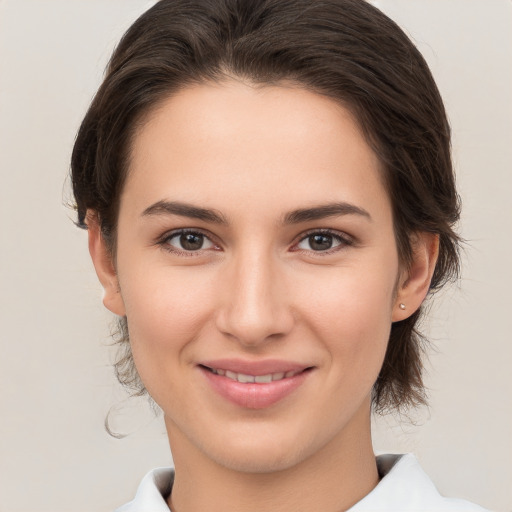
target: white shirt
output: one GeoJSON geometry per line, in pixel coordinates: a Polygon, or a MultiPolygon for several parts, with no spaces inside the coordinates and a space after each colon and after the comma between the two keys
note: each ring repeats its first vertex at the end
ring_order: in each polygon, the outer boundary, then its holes
{"type": "MultiPolygon", "coordinates": [[[[441,496],[412,453],[403,455],[383,455],[377,456],[377,463],[381,479],[378,485],[365,497],[346,512],[487,512],[483,508],[463,500],[447,498],[441,496]]],[[[157,468],[148,473],[143,479],[138,489],[134,500],[115,510],[115,512],[170,512],[165,500],[170,493],[174,477],[174,471],[170,468],[157,468]]]]}

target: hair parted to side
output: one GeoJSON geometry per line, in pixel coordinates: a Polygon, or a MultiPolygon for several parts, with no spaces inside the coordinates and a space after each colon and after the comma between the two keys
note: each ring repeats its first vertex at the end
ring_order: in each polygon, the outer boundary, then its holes
{"type": "MultiPolygon", "coordinates": [[[[79,129],[72,156],[71,169],[79,226],[86,228],[87,210],[97,215],[103,236],[115,262],[116,230],[120,196],[129,166],[131,146],[134,134],[147,115],[174,92],[189,85],[235,77],[257,85],[291,83],[336,100],[352,111],[381,163],[393,209],[395,233],[400,260],[404,266],[411,260],[413,234],[424,231],[440,235],[439,256],[431,285],[433,291],[459,274],[458,238],[452,228],[459,218],[459,206],[450,154],[450,129],[439,92],[423,57],[400,28],[380,11],[363,0],[161,0],[139,18],[124,35],[111,59],[104,79],[79,129]]],[[[426,403],[422,375],[423,336],[415,329],[422,312],[418,311],[407,319],[393,324],[384,363],[373,390],[373,408],[379,412],[406,408],[426,403]]],[[[145,391],[136,371],[130,349],[126,317],[120,320],[121,357],[115,366],[119,380],[138,395],[145,391]]]]}

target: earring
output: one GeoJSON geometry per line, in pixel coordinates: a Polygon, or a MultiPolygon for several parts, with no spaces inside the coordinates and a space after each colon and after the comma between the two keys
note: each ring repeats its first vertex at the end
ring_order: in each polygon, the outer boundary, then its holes
{"type": "Polygon", "coordinates": [[[404,303],[400,303],[399,306],[399,307],[401,310],[405,310],[406,308],[405,304],[404,303]]]}

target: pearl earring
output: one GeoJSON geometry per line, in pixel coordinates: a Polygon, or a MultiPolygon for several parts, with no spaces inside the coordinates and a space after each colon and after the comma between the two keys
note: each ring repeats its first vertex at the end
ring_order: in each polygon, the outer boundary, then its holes
{"type": "Polygon", "coordinates": [[[400,303],[399,306],[399,307],[401,310],[405,310],[406,308],[405,304],[404,303],[400,303]]]}

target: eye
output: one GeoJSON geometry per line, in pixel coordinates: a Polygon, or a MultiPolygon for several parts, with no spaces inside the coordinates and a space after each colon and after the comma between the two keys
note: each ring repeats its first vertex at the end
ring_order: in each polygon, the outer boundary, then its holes
{"type": "Polygon", "coordinates": [[[175,232],[163,239],[161,243],[170,250],[178,252],[193,252],[215,248],[215,244],[203,233],[195,231],[188,231],[180,230],[182,231],[175,232]]]}
{"type": "Polygon", "coordinates": [[[295,246],[299,250],[304,250],[318,252],[327,252],[351,244],[350,240],[338,234],[333,233],[329,231],[320,231],[318,232],[313,232],[308,234],[295,246]]]}

